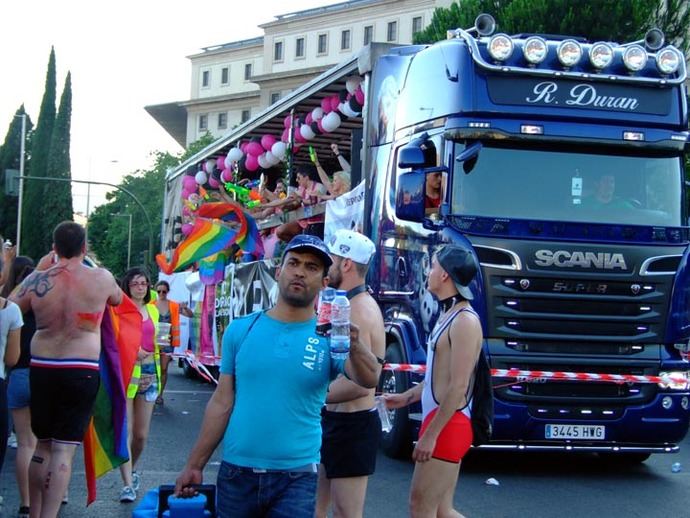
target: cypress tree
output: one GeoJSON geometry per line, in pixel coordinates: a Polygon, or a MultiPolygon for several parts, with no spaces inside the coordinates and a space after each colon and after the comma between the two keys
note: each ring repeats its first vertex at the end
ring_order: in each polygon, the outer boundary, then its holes
{"type": "MultiPolygon", "coordinates": [[[[52,178],[65,179],[71,179],[70,146],[70,138],[72,99],[71,74],[68,72],[61,98],[58,112],[53,129],[48,160],[47,176],[52,178]]],[[[46,250],[52,245],[52,231],[61,221],[73,219],[72,191],[70,182],[46,182],[46,188],[50,193],[44,200],[40,219],[41,225],[45,232],[42,238],[42,245],[46,250]]]]}
{"type": "Polygon", "coordinates": [[[33,124],[22,103],[11,121],[3,145],[0,149],[0,234],[14,242],[16,238],[18,196],[7,196],[5,192],[5,173],[7,169],[13,169],[19,171],[20,165],[22,115],[26,115],[26,123],[25,168],[28,169],[28,153],[33,124]]]}
{"type": "MultiPolygon", "coordinates": [[[[54,48],[51,47],[44,92],[36,128],[32,141],[31,150],[31,166],[27,170],[27,176],[47,177],[49,151],[56,114],[56,69],[54,48]]],[[[39,180],[27,180],[24,184],[21,254],[38,259],[48,252],[44,236],[51,233],[53,229],[46,229],[44,224],[40,221],[41,207],[45,202],[46,197],[54,186],[39,180]]]]}

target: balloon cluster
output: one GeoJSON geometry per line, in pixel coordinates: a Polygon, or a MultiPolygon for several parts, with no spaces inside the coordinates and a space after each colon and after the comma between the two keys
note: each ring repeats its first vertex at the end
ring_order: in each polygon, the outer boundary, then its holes
{"type": "MultiPolygon", "coordinates": [[[[202,199],[199,193],[206,189],[219,189],[222,185],[237,182],[237,173],[245,172],[252,176],[260,169],[267,170],[286,160],[290,135],[290,128],[293,128],[295,147],[291,150],[294,155],[299,149],[300,145],[320,135],[326,135],[336,130],[341,124],[344,117],[355,117],[361,114],[365,99],[361,76],[352,76],[346,79],[345,88],[338,93],[322,98],[320,105],[304,116],[292,116],[288,114],[284,120],[284,128],[280,139],[268,134],[245,141],[239,142],[224,155],[208,159],[201,163],[196,171],[188,172],[183,179],[182,196],[184,204],[183,215],[189,216],[202,199]]],[[[185,228],[184,224],[181,231],[186,235],[185,228]]]]}

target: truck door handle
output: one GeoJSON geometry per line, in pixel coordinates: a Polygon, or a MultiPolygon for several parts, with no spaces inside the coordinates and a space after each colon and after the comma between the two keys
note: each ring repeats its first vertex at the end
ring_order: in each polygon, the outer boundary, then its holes
{"type": "Polygon", "coordinates": [[[409,279],[409,275],[406,260],[402,257],[397,257],[396,267],[398,274],[399,289],[401,289],[407,285],[409,279]]]}

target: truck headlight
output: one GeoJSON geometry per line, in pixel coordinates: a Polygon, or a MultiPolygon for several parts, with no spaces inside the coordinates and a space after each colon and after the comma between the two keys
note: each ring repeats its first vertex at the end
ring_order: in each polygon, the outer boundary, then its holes
{"type": "Polygon", "coordinates": [[[646,50],[642,46],[634,44],[626,48],[623,55],[623,61],[627,69],[634,72],[642,70],[646,65],[648,58],[646,50]]]}
{"type": "Polygon", "coordinates": [[[582,47],[578,42],[572,39],[566,39],[559,44],[557,50],[557,56],[562,65],[566,67],[571,67],[578,63],[582,56],[582,47]]]}
{"type": "Polygon", "coordinates": [[[665,372],[660,372],[658,377],[668,378],[657,384],[661,388],[675,390],[687,390],[690,385],[690,379],[688,371],[669,371],[665,372]]]}
{"type": "Polygon", "coordinates": [[[674,48],[666,48],[657,53],[656,58],[656,64],[659,71],[663,74],[672,74],[676,72],[680,64],[680,55],[674,48]]]}
{"type": "Polygon", "coordinates": [[[590,48],[589,57],[591,64],[598,69],[602,69],[608,66],[611,62],[613,58],[613,49],[611,45],[603,42],[597,42],[590,48]]]}
{"type": "Polygon", "coordinates": [[[505,61],[511,56],[514,48],[514,44],[512,40],[508,35],[501,33],[493,36],[489,41],[488,46],[488,50],[491,57],[497,61],[505,61]]]}
{"type": "Polygon", "coordinates": [[[543,38],[536,36],[531,36],[525,42],[523,48],[523,53],[525,60],[531,64],[539,64],[546,58],[547,52],[547,43],[543,38]]]}

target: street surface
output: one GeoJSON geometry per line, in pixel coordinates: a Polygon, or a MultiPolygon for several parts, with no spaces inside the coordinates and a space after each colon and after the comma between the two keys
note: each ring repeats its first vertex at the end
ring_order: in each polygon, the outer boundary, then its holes
{"type": "MultiPolygon", "coordinates": [[[[604,461],[593,455],[540,454],[479,452],[472,454],[464,463],[455,497],[456,508],[468,517],[506,518],[521,517],[591,517],[601,515],[608,517],[687,517],[690,497],[690,442],[686,439],[678,455],[655,455],[643,464],[623,467],[604,461]],[[683,471],[672,474],[671,465],[675,462],[683,463],[683,471]],[[485,484],[491,476],[499,482],[499,486],[485,484]]],[[[184,378],[181,370],[171,363],[165,407],[156,407],[149,440],[139,465],[144,490],[140,492],[140,498],[146,490],[163,483],[173,483],[196,437],[204,409],[212,390],[211,385],[184,378]]],[[[411,461],[393,460],[380,454],[376,473],[370,480],[364,516],[378,518],[407,516],[407,498],[413,467],[411,461]]],[[[109,473],[98,481],[98,501],[88,508],[84,507],[86,495],[83,461],[80,448],[75,461],[68,503],[59,516],[65,518],[88,517],[129,517],[137,504],[119,504],[118,497],[121,486],[119,471],[109,473]]],[[[18,496],[14,474],[14,449],[9,449],[0,478],[0,494],[5,498],[0,517],[14,517],[18,508],[18,496]]],[[[206,482],[214,483],[220,459],[218,450],[205,471],[206,482]]]]}

